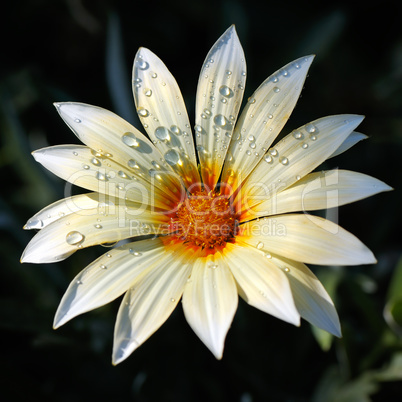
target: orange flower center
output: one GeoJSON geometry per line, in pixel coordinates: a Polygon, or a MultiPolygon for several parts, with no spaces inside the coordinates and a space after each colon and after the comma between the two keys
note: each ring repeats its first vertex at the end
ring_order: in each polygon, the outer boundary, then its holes
{"type": "Polygon", "coordinates": [[[204,190],[189,194],[183,202],[179,204],[175,216],[171,220],[171,227],[178,239],[196,246],[207,249],[213,249],[220,246],[224,246],[227,242],[235,238],[237,224],[236,215],[228,197],[214,192],[208,193],[204,190]]]}

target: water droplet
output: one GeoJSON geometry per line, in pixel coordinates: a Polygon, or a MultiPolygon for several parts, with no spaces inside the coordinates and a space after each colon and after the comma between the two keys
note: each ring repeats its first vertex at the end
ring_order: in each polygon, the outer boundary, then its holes
{"type": "Polygon", "coordinates": [[[170,300],[171,302],[175,302],[177,300],[175,298],[171,298],[170,300]]]}
{"type": "Polygon", "coordinates": [[[256,143],[254,142],[250,142],[249,145],[250,148],[255,149],[256,147],[256,143]]]}
{"type": "Polygon", "coordinates": [[[280,92],[280,88],[276,87],[275,88],[274,86],[273,91],[276,93],[280,92]]]}
{"type": "Polygon", "coordinates": [[[81,119],[77,118],[75,118],[74,121],[76,123],[81,123],[82,122],[81,119]]]}
{"type": "Polygon", "coordinates": [[[172,149],[169,149],[164,155],[164,157],[167,163],[172,166],[176,165],[180,160],[180,156],[178,152],[176,150],[172,149]]]}
{"type": "Polygon", "coordinates": [[[296,139],[300,140],[304,138],[303,134],[299,131],[294,131],[293,133],[293,137],[296,139]]]}
{"type": "Polygon", "coordinates": [[[93,226],[97,229],[102,229],[102,225],[98,224],[96,224],[93,226]]]}
{"type": "Polygon", "coordinates": [[[228,86],[224,85],[222,85],[219,89],[219,93],[223,96],[230,98],[233,97],[234,93],[233,92],[228,86]]]}
{"type": "Polygon", "coordinates": [[[215,124],[220,127],[224,127],[228,122],[228,121],[225,116],[221,115],[223,114],[219,114],[215,116],[214,119],[215,124]]]}
{"type": "Polygon", "coordinates": [[[258,250],[259,249],[262,249],[264,247],[264,243],[260,242],[258,242],[256,246],[258,250]]]}
{"type": "Polygon", "coordinates": [[[28,229],[39,229],[43,227],[44,225],[43,221],[39,219],[34,219],[29,221],[28,221],[25,227],[28,229]]]}
{"type": "Polygon", "coordinates": [[[118,176],[124,179],[129,179],[129,177],[126,173],[122,171],[118,171],[118,176]]]}
{"type": "Polygon", "coordinates": [[[142,255],[142,253],[140,252],[135,251],[135,250],[130,248],[129,251],[129,253],[133,256],[138,257],[142,255]]]}
{"type": "Polygon", "coordinates": [[[142,107],[139,107],[137,110],[138,115],[141,117],[148,117],[149,115],[149,111],[146,109],[142,107]]]}
{"type": "Polygon", "coordinates": [[[264,254],[265,257],[269,259],[273,258],[272,257],[272,255],[271,254],[267,252],[267,253],[264,254]]]}
{"type": "Polygon", "coordinates": [[[165,127],[161,126],[157,128],[156,127],[155,134],[156,138],[161,141],[166,141],[170,140],[169,130],[165,127]]]}
{"type": "Polygon", "coordinates": [[[131,168],[139,169],[140,167],[135,160],[131,159],[128,162],[128,166],[131,168]]]}
{"type": "Polygon", "coordinates": [[[139,58],[139,59],[136,60],[137,65],[140,70],[145,70],[149,68],[149,63],[144,60],[143,60],[139,58]]]}
{"type": "Polygon", "coordinates": [[[66,242],[71,245],[78,245],[82,244],[85,239],[84,235],[77,231],[70,231],[66,236],[66,242]]]}
{"type": "Polygon", "coordinates": [[[98,179],[100,181],[108,181],[108,179],[107,175],[104,174],[98,171],[95,176],[97,180],[98,179]]]}
{"type": "Polygon", "coordinates": [[[302,146],[303,149],[307,149],[308,148],[308,144],[307,143],[303,143],[302,146]]]}
{"type": "Polygon", "coordinates": [[[253,104],[256,102],[255,98],[250,97],[249,99],[248,97],[248,103],[253,104]]]}
{"type": "Polygon", "coordinates": [[[312,124],[310,123],[306,125],[305,128],[307,132],[311,133],[315,133],[317,130],[317,128],[312,124]]]}
{"type": "Polygon", "coordinates": [[[255,141],[255,137],[252,135],[251,134],[248,138],[249,141],[255,141]]]}
{"type": "Polygon", "coordinates": [[[170,129],[175,135],[180,136],[182,133],[179,127],[175,125],[172,125],[170,128],[170,129]]]}
{"type": "Polygon", "coordinates": [[[299,175],[298,176],[297,174],[296,179],[298,182],[301,178],[301,176],[299,175]]]}
{"type": "Polygon", "coordinates": [[[273,156],[278,156],[278,151],[274,148],[273,148],[269,150],[269,153],[273,156]]]}
{"type": "Polygon", "coordinates": [[[280,160],[280,163],[283,165],[288,165],[289,163],[289,162],[288,158],[284,157],[283,156],[280,160]]]}
{"type": "Polygon", "coordinates": [[[313,134],[310,134],[310,138],[312,141],[316,141],[317,140],[317,136],[313,134]]]}
{"type": "Polygon", "coordinates": [[[272,159],[271,155],[265,155],[264,160],[268,163],[272,163],[273,161],[273,157],[272,159]]]}
{"type": "Polygon", "coordinates": [[[122,137],[122,140],[124,144],[130,147],[138,147],[140,144],[134,134],[130,132],[126,132],[122,137]]]}
{"type": "Polygon", "coordinates": [[[144,88],[144,95],[148,97],[152,96],[152,90],[148,88],[144,88]]]}
{"type": "Polygon", "coordinates": [[[101,162],[96,158],[92,158],[91,161],[92,164],[96,166],[101,166],[101,162]]]}
{"type": "Polygon", "coordinates": [[[103,264],[101,266],[100,264],[100,269],[106,270],[107,268],[107,266],[103,264]]]}

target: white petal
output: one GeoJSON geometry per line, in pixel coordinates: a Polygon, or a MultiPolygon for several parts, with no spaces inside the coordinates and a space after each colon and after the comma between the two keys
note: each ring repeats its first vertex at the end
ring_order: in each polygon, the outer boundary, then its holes
{"type": "Polygon", "coordinates": [[[252,221],[242,225],[237,239],[269,253],[279,254],[292,260],[320,265],[350,265],[371,264],[376,262],[375,257],[369,249],[354,236],[334,223],[319,217],[305,214],[288,214],[252,221]]]}
{"type": "Polygon", "coordinates": [[[283,258],[272,256],[272,262],[283,269],[285,269],[290,285],[296,307],[302,317],[314,325],[338,337],[341,337],[341,332],[339,320],[335,307],[330,297],[321,283],[308,267],[301,263],[283,258]]]}
{"type": "Polygon", "coordinates": [[[99,207],[64,216],[45,227],[37,233],[27,246],[21,258],[21,262],[42,263],[56,262],[64,259],[80,249],[99,244],[116,242],[127,238],[152,234],[167,234],[169,230],[168,226],[169,218],[164,215],[128,202],[116,204],[110,201],[105,203],[99,203],[99,207]]]}
{"type": "Polygon", "coordinates": [[[105,109],[85,104],[79,103],[65,102],[67,103],[56,103],[55,105],[60,115],[67,124],[82,142],[99,154],[107,156],[112,159],[126,169],[128,169],[135,164],[138,168],[131,173],[141,173],[140,177],[148,181],[152,181],[152,176],[151,171],[168,171],[163,177],[163,181],[167,187],[173,187],[180,188],[180,180],[172,170],[161,163],[163,159],[162,155],[151,142],[151,141],[130,124],[115,114],[105,109]]]}
{"type": "Polygon", "coordinates": [[[356,144],[362,140],[368,138],[367,136],[361,133],[357,132],[352,132],[346,139],[338,148],[337,150],[328,157],[328,159],[339,155],[348,150],[356,144]]]}
{"type": "Polygon", "coordinates": [[[230,143],[235,123],[243,97],[246,75],[246,66],[244,53],[233,25],[219,38],[206,57],[201,71],[197,89],[195,126],[196,144],[201,166],[201,173],[204,184],[212,191],[218,180],[228,147],[230,143]]]}
{"type": "Polygon", "coordinates": [[[166,247],[165,253],[160,255],[159,263],[155,264],[135,281],[127,292],[121,304],[118,314],[115,329],[113,352],[113,364],[118,364],[129,356],[133,351],[153,334],[166,320],[175,308],[182,295],[183,289],[190,274],[193,261],[191,254],[187,247],[180,245],[166,247]]]}
{"type": "Polygon", "coordinates": [[[28,220],[23,229],[41,229],[53,222],[67,215],[74,213],[79,213],[99,207],[100,198],[100,194],[96,193],[90,193],[86,194],[81,194],[69,197],[59,200],[44,208],[28,220]]]}
{"type": "Polygon", "coordinates": [[[165,176],[164,172],[153,176],[153,184],[142,178],[149,175],[142,167],[134,163],[125,167],[106,157],[94,156],[94,151],[85,146],[61,145],[41,149],[32,153],[35,159],[51,172],[72,184],[112,197],[117,197],[130,200],[141,204],[154,206],[169,210],[185,195],[179,191],[175,192],[158,180],[159,176],[165,176]]]}
{"type": "Polygon", "coordinates": [[[162,257],[164,256],[165,248],[163,242],[158,239],[154,239],[130,243],[111,250],[90,264],[74,278],[62,299],[55,316],[54,323],[55,328],[59,327],[78,315],[92,310],[108,303],[115,299],[129,289],[139,275],[144,271],[151,269],[155,265],[159,265],[162,257]]]}
{"type": "Polygon", "coordinates": [[[187,187],[200,182],[190,124],[182,95],[175,79],[160,59],[148,49],[140,48],[135,58],[133,69],[133,92],[139,118],[143,124],[149,136],[163,155],[165,160],[172,169],[182,177],[187,187]]]}
{"type": "Polygon", "coordinates": [[[285,189],[313,170],[328,158],[342,143],[347,137],[362,121],[363,117],[354,115],[338,115],[318,119],[294,131],[281,140],[278,144],[271,148],[249,176],[238,197],[243,197],[243,207],[247,208],[258,203],[267,198],[270,193],[285,189]]]}
{"type": "Polygon", "coordinates": [[[214,354],[217,359],[221,359],[223,352],[225,338],[230,326],[237,308],[238,300],[236,285],[232,275],[221,254],[217,253],[215,255],[197,259],[193,267],[190,280],[186,285],[183,296],[183,308],[186,319],[196,334],[210,350],[214,354]]]}
{"type": "Polygon", "coordinates": [[[258,251],[253,249],[245,244],[240,245],[236,244],[227,243],[223,252],[224,257],[238,285],[238,290],[241,297],[249,304],[263,311],[289,323],[296,325],[300,325],[300,316],[295,306],[288,280],[284,272],[258,251]]]}
{"type": "Polygon", "coordinates": [[[221,181],[236,189],[238,183],[245,179],[260,160],[282,129],[291,114],[300,95],[309,68],[315,56],[306,56],[298,59],[280,69],[266,79],[250,98],[240,116],[233,136],[235,140],[231,142],[221,181]]]}
{"type": "Polygon", "coordinates": [[[341,170],[334,169],[334,170],[311,173],[300,180],[290,187],[276,194],[272,194],[269,199],[249,209],[242,215],[241,220],[247,220],[258,217],[291,212],[325,209],[341,206],[373,195],[381,192],[393,189],[381,181],[370,176],[351,171],[341,170]]]}

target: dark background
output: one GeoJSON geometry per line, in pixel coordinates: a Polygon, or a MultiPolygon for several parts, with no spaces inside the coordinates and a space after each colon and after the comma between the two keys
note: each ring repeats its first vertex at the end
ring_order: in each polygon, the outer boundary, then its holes
{"type": "Polygon", "coordinates": [[[400,303],[402,298],[401,230],[402,72],[402,9],[399,2],[246,1],[234,0],[157,2],[149,1],[20,0],[3,4],[1,29],[0,100],[0,227],[1,273],[0,290],[1,360],[0,393],[5,401],[33,400],[48,401],[246,401],[319,401],[396,401],[402,393],[402,331],[400,303]],[[111,365],[113,327],[119,301],[75,319],[56,331],[52,330],[53,315],[70,280],[91,261],[106,250],[102,247],[87,249],[58,264],[41,265],[19,264],[19,257],[33,234],[22,231],[23,224],[38,210],[63,196],[64,183],[33,162],[30,152],[43,146],[79,142],[61,120],[52,105],[54,101],[80,101],[113,110],[139,127],[131,94],[131,65],[138,46],[148,47],[164,61],[179,83],[193,124],[196,85],[201,65],[211,45],[234,22],[247,58],[248,73],[246,99],[269,74],[296,58],[314,52],[316,56],[301,98],[284,132],[322,116],[341,113],[363,114],[367,117],[358,129],[371,137],[329,163],[326,167],[340,167],[360,171],[385,181],[396,190],[339,209],[340,224],[355,234],[375,252],[379,262],[374,266],[313,268],[335,299],[345,336],[340,341],[312,331],[306,321],[297,329],[241,303],[226,341],[224,359],[218,362],[187,326],[180,305],[162,328],[117,368],[111,365]],[[383,309],[393,315],[395,322],[384,320],[383,309]]]}

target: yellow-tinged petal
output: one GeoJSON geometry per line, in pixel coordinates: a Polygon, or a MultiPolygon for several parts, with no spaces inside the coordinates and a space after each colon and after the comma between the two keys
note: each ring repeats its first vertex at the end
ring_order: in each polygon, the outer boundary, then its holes
{"type": "Polygon", "coordinates": [[[180,175],[187,187],[194,185],[198,186],[200,181],[197,165],[191,128],[183,98],[177,82],[161,60],[156,55],[146,48],[140,48],[135,58],[133,69],[133,92],[138,115],[149,136],[163,155],[165,161],[176,173],[180,175]]]}
{"type": "Polygon", "coordinates": [[[99,244],[117,242],[127,238],[152,234],[167,234],[169,230],[169,219],[163,214],[147,209],[140,205],[128,202],[115,204],[110,201],[105,203],[100,203],[98,208],[83,211],[79,214],[75,213],[63,217],[46,226],[35,235],[26,248],[21,258],[21,262],[45,263],[63,260],[80,249],[99,244]]]}
{"type": "Polygon", "coordinates": [[[300,316],[295,306],[289,282],[284,272],[280,269],[261,253],[246,244],[234,244],[228,243],[223,251],[223,255],[237,283],[239,295],[249,304],[267,313],[287,322],[297,325],[300,325],[300,316]]]}
{"type": "Polygon", "coordinates": [[[273,193],[264,201],[245,211],[241,217],[241,221],[249,220],[257,217],[301,211],[307,211],[332,208],[347,204],[373,195],[385,191],[389,191],[393,189],[381,181],[365,174],[350,171],[334,169],[334,170],[311,173],[288,188],[282,191],[278,188],[278,193],[273,193]]]}
{"type": "Polygon", "coordinates": [[[41,229],[53,222],[67,215],[74,213],[85,214],[87,210],[92,210],[99,207],[99,204],[106,201],[106,197],[102,197],[99,193],[90,193],[86,194],[81,194],[65,198],[57,201],[46,207],[41,210],[28,220],[23,229],[41,229]]]}
{"type": "Polygon", "coordinates": [[[104,155],[127,169],[137,166],[140,171],[140,177],[149,182],[153,180],[153,172],[165,171],[170,174],[164,174],[162,182],[167,187],[174,187],[180,190],[180,180],[170,167],[162,163],[164,160],[162,155],[149,139],[130,124],[115,114],[105,109],[86,104],[80,103],[67,102],[55,104],[57,110],[65,122],[83,143],[100,155],[104,155]]]}
{"type": "Polygon", "coordinates": [[[316,216],[304,214],[289,214],[265,218],[248,222],[240,226],[240,231],[236,239],[258,249],[264,250],[268,253],[274,253],[296,261],[321,265],[349,265],[372,264],[376,262],[374,255],[364,244],[353,235],[332,222],[316,216]]]}
{"type": "Polygon", "coordinates": [[[131,353],[154,333],[166,320],[175,308],[182,295],[184,287],[191,273],[193,259],[189,249],[180,244],[175,246],[171,245],[160,253],[158,262],[152,264],[148,270],[141,275],[134,281],[124,297],[119,310],[115,327],[113,351],[113,364],[117,364],[127,358],[131,353]]]}
{"type": "Polygon", "coordinates": [[[89,265],[74,278],[63,297],[56,313],[54,321],[54,328],[57,328],[78,315],[94,309],[106,304],[118,297],[130,288],[138,276],[143,272],[152,269],[155,264],[160,264],[161,260],[161,256],[165,253],[165,247],[162,241],[158,239],[153,239],[129,243],[119,247],[110,250],[89,265]]]}
{"type": "Polygon", "coordinates": [[[208,54],[202,67],[197,87],[195,127],[196,145],[201,166],[201,173],[203,181],[209,190],[213,189],[217,183],[234,128],[235,123],[243,97],[246,75],[246,65],[243,50],[234,27],[232,25],[219,39],[214,45],[208,54]]]}
{"type": "Polygon", "coordinates": [[[327,159],[344,141],[349,135],[363,120],[363,116],[349,115],[338,115],[318,119],[292,132],[270,149],[246,180],[237,196],[238,200],[242,199],[242,209],[246,209],[259,203],[272,193],[278,193],[278,188],[282,190],[290,186],[309,173],[327,159]]]}
{"type": "Polygon", "coordinates": [[[98,155],[88,147],[72,145],[61,145],[40,149],[33,153],[34,158],[46,168],[59,177],[77,186],[103,194],[109,197],[117,197],[129,200],[144,205],[148,205],[169,210],[184,196],[184,189],[170,188],[164,184],[163,177],[173,174],[169,172],[161,172],[152,176],[153,184],[144,179],[150,173],[134,161],[128,166],[124,167],[104,155],[98,155]]]}
{"type": "Polygon", "coordinates": [[[214,355],[217,359],[221,359],[223,352],[225,338],[230,326],[237,308],[238,300],[236,285],[231,272],[225,260],[220,253],[216,253],[207,257],[197,258],[193,266],[190,279],[185,287],[183,297],[183,309],[187,321],[197,335],[214,355]]]}
{"type": "Polygon", "coordinates": [[[221,180],[229,185],[229,189],[235,190],[238,184],[247,177],[252,170],[262,158],[282,129],[290,116],[300,95],[309,68],[315,56],[306,56],[298,59],[288,64],[267,78],[249,99],[240,116],[236,126],[225,163],[221,180]]]}
{"type": "Polygon", "coordinates": [[[358,132],[352,132],[336,150],[336,151],[331,154],[327,159],[332,158],[341,154],[348,150],[359,142],[363,140],[368,138],[366,135],[358,132]]]}
{"type": "Polygon", "coordinates": [[[308,321],[312,324],[338,337],[342,335],[338,315],[330,297],[321,283],[308,267],[302,263],[273,255],[269,257],[271,261],[285,272],[289,281],[296,307],[302,318],[308,321]]]}

